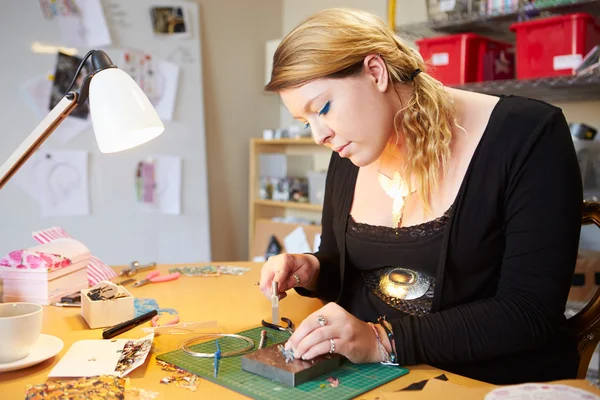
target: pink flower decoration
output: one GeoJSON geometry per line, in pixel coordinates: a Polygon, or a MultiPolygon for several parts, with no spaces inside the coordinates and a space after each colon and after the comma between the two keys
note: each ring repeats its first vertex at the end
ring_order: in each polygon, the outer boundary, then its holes
{"type": "Polygon", "coordinates": [[[11,260],[18,262],[21,262],[22,260],[23,250],[17,250],[9,253],[8,256],[11,260]]]}
{"type": "Polygon", "coordinates": [[[8,259],[4,258],[3,257],[0,261],[0,266],[10,267],[11,265],[8,259]]]}
{"type": "Polygon", "coordinates": [[[26,266],[22,264],[19,264],[15,267],[18,269],[24,269],[28,268],[26,266]]]}
{"type": "Polygon", "coordinates": [[[27,255],[26,258],[26,262],[32,270],[33,269],[38,269],[43,266],[43,260],[40,258],[34,255],[27,255]]]}
{"type": "Polygon", "coordinates": [[[52,268],[54,262],[52,258],[46,254],[42,253],[38,253],[38,256],[42,259],[45,264],[45,267],[48,268],[52,268]]]}

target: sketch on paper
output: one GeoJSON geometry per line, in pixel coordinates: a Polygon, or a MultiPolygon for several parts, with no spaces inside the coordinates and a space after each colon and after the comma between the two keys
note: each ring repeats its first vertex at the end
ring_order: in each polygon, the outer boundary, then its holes
{"type": "Polygon", "coordinates": [[[175,156],[169,156],[161,155],[159,156],[153,156],[146,160],[138,162],[135,174],[135,182],[136,196],[137,200],[145,210],[157,210],[165,214],[174,215],[181,215],[182,167],[182,158],[175,156]]]}
{"type": "Polygon", "coordinates": [[[110,46],[112,42],[109,29],[107,24],[102,5],[100,0],[76,0],[77,12],[64,15],[56,15],[58,21],[62,39],[62,44],[68,47],[83,48],[96,48],[110,46]]]}
{"type": "Polygon", "coordinates": [[[126,50],[121,53],[118,65],[133,78],[148,97],[155,108],[162,121],[172,121],[176,101],[179,73],[179,66],[175,63],[157,58],[151,54],[133,50],[126,50]]]}
{"type": "Polygon", "coordinates": [[[17,182],[20,187],[41,204],[43,217],[89,215],[88,152],[79,150],[40,150],[33,155],[28,162],[21,169],[16,176],[17,182]]]}

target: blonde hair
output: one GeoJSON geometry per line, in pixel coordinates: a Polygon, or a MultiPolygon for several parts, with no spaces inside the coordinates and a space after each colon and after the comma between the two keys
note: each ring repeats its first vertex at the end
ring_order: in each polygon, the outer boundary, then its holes
{"type": "Polygon", "coordinates": [[[412,177],[427,212],[430,208],[429,197],[435,185],[443,175],[450,157],[450,144],[455,115],[452,98],[438,81],[426,73],[426,66],[422,58],[416,51],[405,45],[381,19],[367,12],[344,8],[335,8],[322,11],[306,19],[284,38],[274,54],[271,79],[265,88],[269,92],[277,92],[289,88],[297,87],[316,79],[325,78],[343,78],[358,74],[362,71],[364,58],[368,55],[379,55],[387,66],[390,82],[395,89],[395,83],[412,83],[413,90],[407,103],[394,117],[394,125],[397,137],[400,133],[397,121],[401,116],[401,127],[404,133],[408,157],[402,174],[406,177],[412,177]],[[417,70],[423,71],[414,75],[417,70]]]}

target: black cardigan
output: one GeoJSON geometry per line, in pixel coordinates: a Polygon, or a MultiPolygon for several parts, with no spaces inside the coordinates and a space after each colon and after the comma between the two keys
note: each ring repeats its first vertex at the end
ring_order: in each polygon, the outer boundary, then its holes
{"type": "MultiPolygon", "coordinates": [[[[540,101],[509,96],[501,98],[495,107],[461,185],[444,236],[431,314],[419,317],[407,316],[392,321],[399,362],[405,366],[423,363],[492,383],[501,384],[574,378],[578,360],[574,339],[568,331],[564,311],[577,256],[581,222],[582,186],[579,166],[567,123],[560,109],[540,101]]],[[[344,284],[346,226],[352,201],[358,170],[351,162],[333,153],[328,169],[322,221],[321,246],[315,255],[320,261],[321,268],[316,291],[297,290],[301,295],[336,301],[344,307],[344,297],[351,296],[344,284]]]]}

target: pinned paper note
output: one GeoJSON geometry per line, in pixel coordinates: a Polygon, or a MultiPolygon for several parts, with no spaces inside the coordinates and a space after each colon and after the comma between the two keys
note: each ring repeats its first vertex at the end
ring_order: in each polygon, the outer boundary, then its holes
{"type": "Polygon", "coordinates": [[[50,373],[48,377],[86,377],[102,375],[112,375],[123,377],[144,363],[151,349],[154,335],[150,334],[138,340],[121,339],[111,340],[83,340],[75,342],[50,373]]]}
{"type": "Polygon", "coordinates": [[[182,169],[182,161],[181,157],[164,155],[155,155],[146,160],[138,163],[135,174],[135,181],[136,196],[140,204],[147,211],[157,210],[165,214],[174,215],[181,215],[182,169]]]}
{"type": "MultiPolygon", "coordinates": [[[[37,76],[22,85],[21,90],[24,97],[37,117],[40,121],[47,116],[52,91],[53,81],[48,77],[52,75],[50,71],[46,74],[37,76]]],[[[53,144],[64,145],[79,135],[91,129],[92,125],[90,116],[84,119],[73,116],[67,116],[48,139],[48,143],[53,144]]]]}
{"type": "Polygon", "coordinates": [[[53,19],[58,21],[62,39],[62,44],[68,47],[83,48],[97,48],[110,46],[112,42],[109,29],[106,20],[103,8],[100,0],[77,0],[76,4],[77,9],[70,13],[63,15],[58,15],[53,19]]]}
{"type": "Polygon", "coordinates": [[[150,7],[150,13],[152,24],[152,28],[155,35],[165,38],[176,38],[181,39],[191,37],[190,23],[186,8],[182,6],[172,6],[166,7],[162,6],[160,7],[150,7]]]}
{"type": "Polygon", "coordinates": [[[300,225],[284,238],[284,243],[285,249],[287,253],[299,253],[299,254],[312,252],[304,230],[300,225]]]}
{"type": "Polygon", "coordinates": [[[180,69],[178,65],[172,62],[161,59],[152,54],[130,49],[122,51],[118,60],[120,68],[133,78],[149,99],[154,106],[162,121],[171,121],[173,117],[177,93],[179,73],[180,69]]]}
{"type": "Polygon", "coordinates": [[[60,216],[73,216],[88,215],[90,211],[89,202],[88,163],[88,152],[80,150],[46,150],[36,152],[16,176],[17,184],[31,196],[39,202],[42,207],[42,213],[43,217],[60,216]]]}

